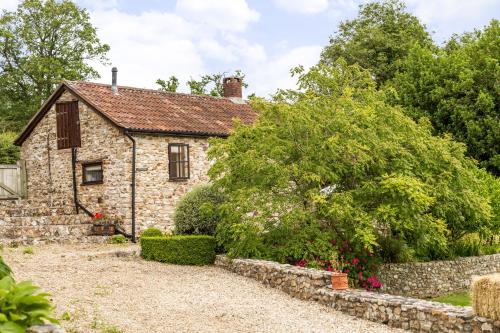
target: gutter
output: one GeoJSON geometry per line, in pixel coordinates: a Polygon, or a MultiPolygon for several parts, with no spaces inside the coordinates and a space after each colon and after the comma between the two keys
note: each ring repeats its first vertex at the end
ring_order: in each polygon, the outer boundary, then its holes
{"type": "Polygon", "coordinates": [[[125,128],[124,135],[130,139],[132,143],[132,173],[131,194],[131,198],[132,220],[132,242],[136,244],[136,204],[135,200],[136,196],[136,141],[134,137],[129,133],[128,129],[125,128]]]}

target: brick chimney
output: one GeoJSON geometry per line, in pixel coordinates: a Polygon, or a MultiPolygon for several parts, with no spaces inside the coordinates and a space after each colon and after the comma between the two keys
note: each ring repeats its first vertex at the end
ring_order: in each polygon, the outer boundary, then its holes
{"type": "Polygon", "coordinates": [[[224,97],[233,98],[237,98],[241,99],[242,97],[242,89],[241,78],[232,76],[234,77],[227,77],[223,79],[223,91],[224,97]]]}

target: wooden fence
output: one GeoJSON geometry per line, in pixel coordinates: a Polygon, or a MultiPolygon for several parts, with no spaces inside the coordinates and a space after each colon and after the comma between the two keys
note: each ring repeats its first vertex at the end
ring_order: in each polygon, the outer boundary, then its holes
{"type": "Polygon", "coordinates": [[[0,199],[17,199],[26,197],[26,169],[24,161],[20,161],[16,164],[6,165],[0,165],[0,199]]]}

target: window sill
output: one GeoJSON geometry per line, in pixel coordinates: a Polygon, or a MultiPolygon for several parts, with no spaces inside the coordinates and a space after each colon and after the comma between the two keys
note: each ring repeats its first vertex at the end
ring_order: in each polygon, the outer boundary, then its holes
{"type": "Polygon", "coordinates": [[[84,182],[80,184],[81,186],[96,185],[100,185],[104,183],[103,181],[98,181],[94,182],[84,182]]]}
{"type": "Polygon", "coordinates": [[[186,182],[190,179],[188,178],[176,178],[172,179],[169,179],[169,182],[186,182]]]}

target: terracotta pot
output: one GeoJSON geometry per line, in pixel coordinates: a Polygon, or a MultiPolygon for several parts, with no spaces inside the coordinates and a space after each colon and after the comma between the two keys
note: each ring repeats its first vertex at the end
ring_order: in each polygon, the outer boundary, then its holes
{"type": "Polygon", "coordinates": [[[332,285],[332,289],[337,290],[343,290],[348,289],[348,277],[346,273],[333,272],[331,277],[332,285]]]}
{"type": "Polygon", "coordinates": [[[97,235],[105,236],[109,236],[114,235],[115,231],[115,226],[112,224],[94,224],[92,227],[92,234],[97,235]]]}

